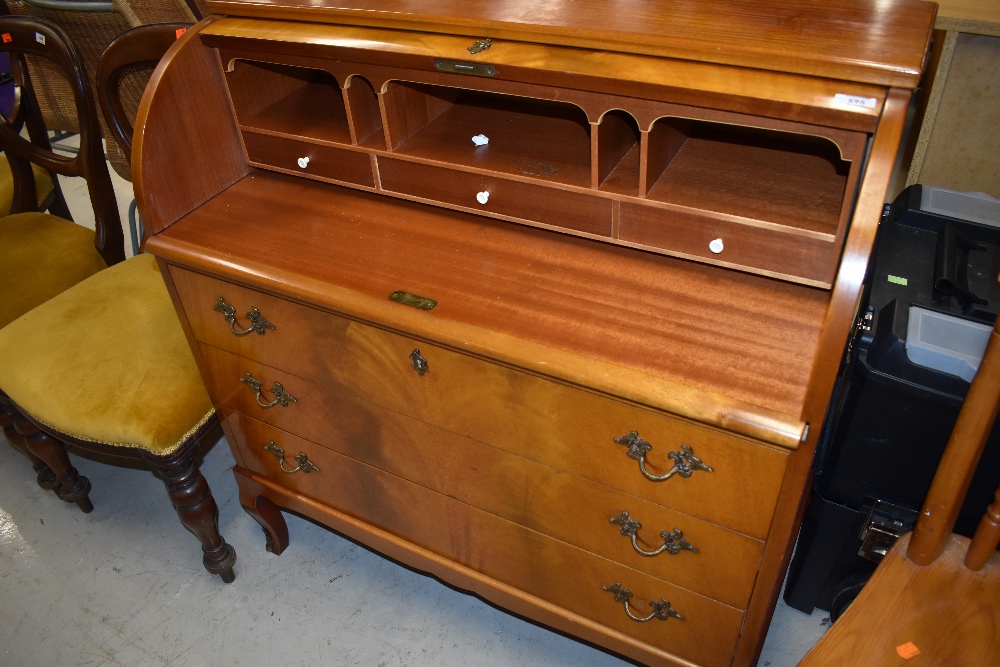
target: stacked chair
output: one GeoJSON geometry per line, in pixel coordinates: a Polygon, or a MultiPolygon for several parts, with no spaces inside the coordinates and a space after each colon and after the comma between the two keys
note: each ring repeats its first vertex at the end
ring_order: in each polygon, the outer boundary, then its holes
{"type": "MultiPolygon", "coordinates": [[[[227,583],[234,580],[235,552],[219,533],[217,505],[199,468],[201,443],[217,430],[217,418],[154,257],[144,254],[123,261],[123,230],[115,208],[113,221],[99,222],[97,235],[109,254],[91,274],[34,306],[0,329],[0,406],[5,437],[34,464],[39,485],[90,512],[90,483],[71,465],[65,448],[96,454],[103,459],[126,459],[146,465],[162,480],[182,524],[201,541],[204,567],[227,583]]],[[[114,203],[96,119],[96,108],[84,67],[63,31],[53,24],[26,17],[0,17],[0,33],[12,37],[0,43],[0,49],[18,56],[27,53],[55,64],[72,83],[80,122],[80,153],[74,160],[100,153],[101,160],[89,159],[85,173],[96,212],[109,196],[114,203]]],[[[11,159],[17,191],[30,179],[22,167],[28,160],[57,171],[67,160],[45,162],[40,151],[8,128],[0,128],[0,145],[11,159]]],[[[47,244],[31,245],[40,262],[52,262],[54,249],[47,244]]],[[[117,95],[117,88],[105,86],[108,95],[117,95]]]]}
{"type": "MultiPolygon", "coordinates": [[[[44,150],[51,150],[47,132],[37,102],[30,94],[31,88],[22,85],[26,72],[25,64],[21,61],[16,60],[8,63],[12,70],[12,79],[3,85],[10,85],[13,93],[10,108],[0,110],[5,115],[5,119],[16,132],[20,133],[23,128],[27,130],[30,140],[44,150]]],[[[71,220],[70,214],[57,179],[53,175],[37,165],[32,164],[37,207],[37,211],[51,211],[54,215],[71,220]]],[[[0,217],[5,217],[11,214],[14,198],[14,180],[10,164],[4,156],[0,161],[0,217]]]]}
{"type": "Polygon", "coordinates": [[[1000,406],[1000,318],[992,331],[984,358],[968,392],[913,532],[905,535],[895,543],[857,598],[800,663],[800,667],[878,666],[937,667],[942,665],[981,666],[1000,664],[1000,555],[996,551],[1000,537],[1000,488],[971,540],[951,532],[1000,406]]]}
{"type": "MultiPolygon", "coordinates": [[[[90,77],[90,85],[95,89],[97,67],[104,51],[115,37],[133,28],[143,25],[170,22],[193,23],[207,14],[203,0],[101,0],[86,2],[75,0],[3,0],[10,14],[28,16],[58,24],[72,41],[90,77]]],[[[29,58],[28,65],[35,80],[40,106],[48,130],[70,133],[79,132],[71,91],[56,69],[46,62],[29,58]]],[[[109,163],[119,175],[128,180],[129,164],[127,152],[113,141],[109,128],[103,125],[109,163]]],[[[134,115],[144,88],[144,78],[126,76],[123,82],[121,96],[126,108],[134,115]]]]}

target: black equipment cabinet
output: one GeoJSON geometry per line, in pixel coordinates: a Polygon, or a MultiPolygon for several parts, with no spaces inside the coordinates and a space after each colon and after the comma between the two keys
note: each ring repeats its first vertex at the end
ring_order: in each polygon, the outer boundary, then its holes
{"type": "MultiPolygon", "coordinates": [[[[942,322],[935,335],[958,348],[972,348],[971,357],[984,330],[990,330],[1000,308],[1000,202],[986,197],[912,185],[886,208],[867,276],[856,330],[850,341],[816,457],[813,491],[789,570],[784,595],[786,604],[807,613],[818,607],[836,614],[843,600],[851,600],[896,537],[913,527],[970,382],[955,373],[955,364],[969,380],[973,371],[965,360],[967,350],[933,358],[929,368],[926,355],[941,354],[936,347],[915,339],[942,322]],[[909,326],[915,326],[929,321],[919,333],[909,326]],[[910,359],[922,353],[919,364],[910,359]]],[[[956,526],[956,532],[970,536],[1000,483],[1000,420],[995,424],[956,526]]]]}

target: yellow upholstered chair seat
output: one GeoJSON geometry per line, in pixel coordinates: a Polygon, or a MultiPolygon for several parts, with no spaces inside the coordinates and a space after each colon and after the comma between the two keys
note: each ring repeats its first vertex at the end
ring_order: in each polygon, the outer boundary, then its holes
{"type": "Polygon", "coordinates": [[[83,441],[140,449],[162,457],[175,451],[215,413],[154,257],[143,254],[104,270],[59,294],[0,330],[0,388],[30,417],[49,428],[83,441]]]}
{"type": "MultiPolygon", "coordinates": [[[[12,208],[14,188],[13,178],[9,162],[5,156],[0,161],[0,216],[8,215],[12,208]]],[[[38,203],[40,207],[52,192],[53,186],[49,173],[40,166],[32,164],[33,173],[38,203]]]]}
{"type": "Polygon", "coordinates": [[[94,232],[80,225],[46,213],[31,212],[0,217],[0,265],[3,271],[3,297],[0,301],[0,327],[5,326],[28,311],[88,277],[106,268],[106,264],[94,246],[94,232]]]}

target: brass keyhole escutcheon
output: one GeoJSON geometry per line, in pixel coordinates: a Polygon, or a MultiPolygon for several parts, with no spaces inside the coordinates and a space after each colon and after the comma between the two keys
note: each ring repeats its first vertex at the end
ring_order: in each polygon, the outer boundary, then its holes
{"type": "Polygon", "coordinates": [[[429,369],[427,360],[423,357],[418,349],[415,349],[410,353],[409,358],[411,361],[411,367],[416,371],[418,375],[423,376],[429,369]]]}

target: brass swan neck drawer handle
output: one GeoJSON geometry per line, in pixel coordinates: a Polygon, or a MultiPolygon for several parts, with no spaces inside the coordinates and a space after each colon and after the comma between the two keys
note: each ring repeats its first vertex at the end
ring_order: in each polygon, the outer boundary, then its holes
{"type": "Polygon", "coordinates": [[[630,601],[633,596],[632,592],[622,587],[620,583],[617,582],[609,586],[602,586],[603,590],[613,593],[615,601],[623,604],[628,617],[634,621],[639,622],[647,622],[655,619],[665,621],[671,618],[675,618],[682,621],[685,620],[683,615],[676,611],[668,600],[664,599],[657,601],[650,601],[649,604],[653,611],[648,615],[644,617],[637,616],[631,611],[630,601]]]}
{"type": "Polygon", "coordinates": [[[267,409],[280,404],[284,407],[288,407],[289,402],[298,402],[295,398],[286,391],[280,383],[275,381],[270,391],[274,395],[274,399],[267,403],[262,402],[261,397],[262,389],[260,381],[253,377],[249,371],[243,376],[239,382],[247,384],[249,389],[255,396],[257,404],[262,408],[267,409]]]}
{"type": "Polygon", "coordinates": [[[255,331],[260,335],[264,335],[267,329],[275,330],[274,326],[265,318],[255,306],[245,315],[250,321],[250,326],[245,329],[237,329],[236,314],[235,308],[226,302],[223,297],[219,297],[218,301],[213,308],[214,311],[220,312],[228,323],[233,334],[237,336],[244,336],[255,331]]]}
{"type": "Polygon", "coordinates": [[[309,461],[307,455],[301,452],[293,458],[299,465],[293,469],[289,469],[285,467],[285,454],[283,449],[275,444],[272,440],[265,445],[264,449],[272,453],[279,462],[280,469],[286,474],[293,474],[300,471],[307,474],[314,471],[319,473],[320,469],[316,465],[309,461]]]}
{"type": "Polygon", "coordinates": [[[661,476],[654,475],[647,470],[645,463],[646,454],[652,449],[652,445],[640,437],[637,431],[632,431],[624,436],[613,438],[615,442],[628,448],[627,456],[638,461],[641,473],[648,479],[652,481],[663,481],[677,475],[683,478],[689,478],[694,471],[713,472],[713,469],[693,454],[693,449],[687,445],[682,445],[681,451],[673,451],[668,453],[668,458],[674,461],[674,466],[661,476]]]}
{"type": "Polygon", "coordinates": [[[416,348],[410,353],[409,358],[411,361],[411,367],[416,371],[418,375],[422,376],[428,371],[429,367],[427,360],[422,356],[418,348],[416,348]]]}
{"type": "Polygon", "coordinates": [[[660,536],[664,541],[663,545],[653,551],[645,551],[637,544],[637,534],[641,526],[640,522],[630,517],[628,511],[622,511],[621,513],[609,519],[610,522],[620,526],[620,533],[624,536],[630,537],[634,550],[642,556],[651,557],[659,555],[665,551],[671,555],[677,555],[682,551],[689,551],[696,554],[701,552],[684,538],[682,530],[675,528],[671,531],[660,531],[660,536]]]}

